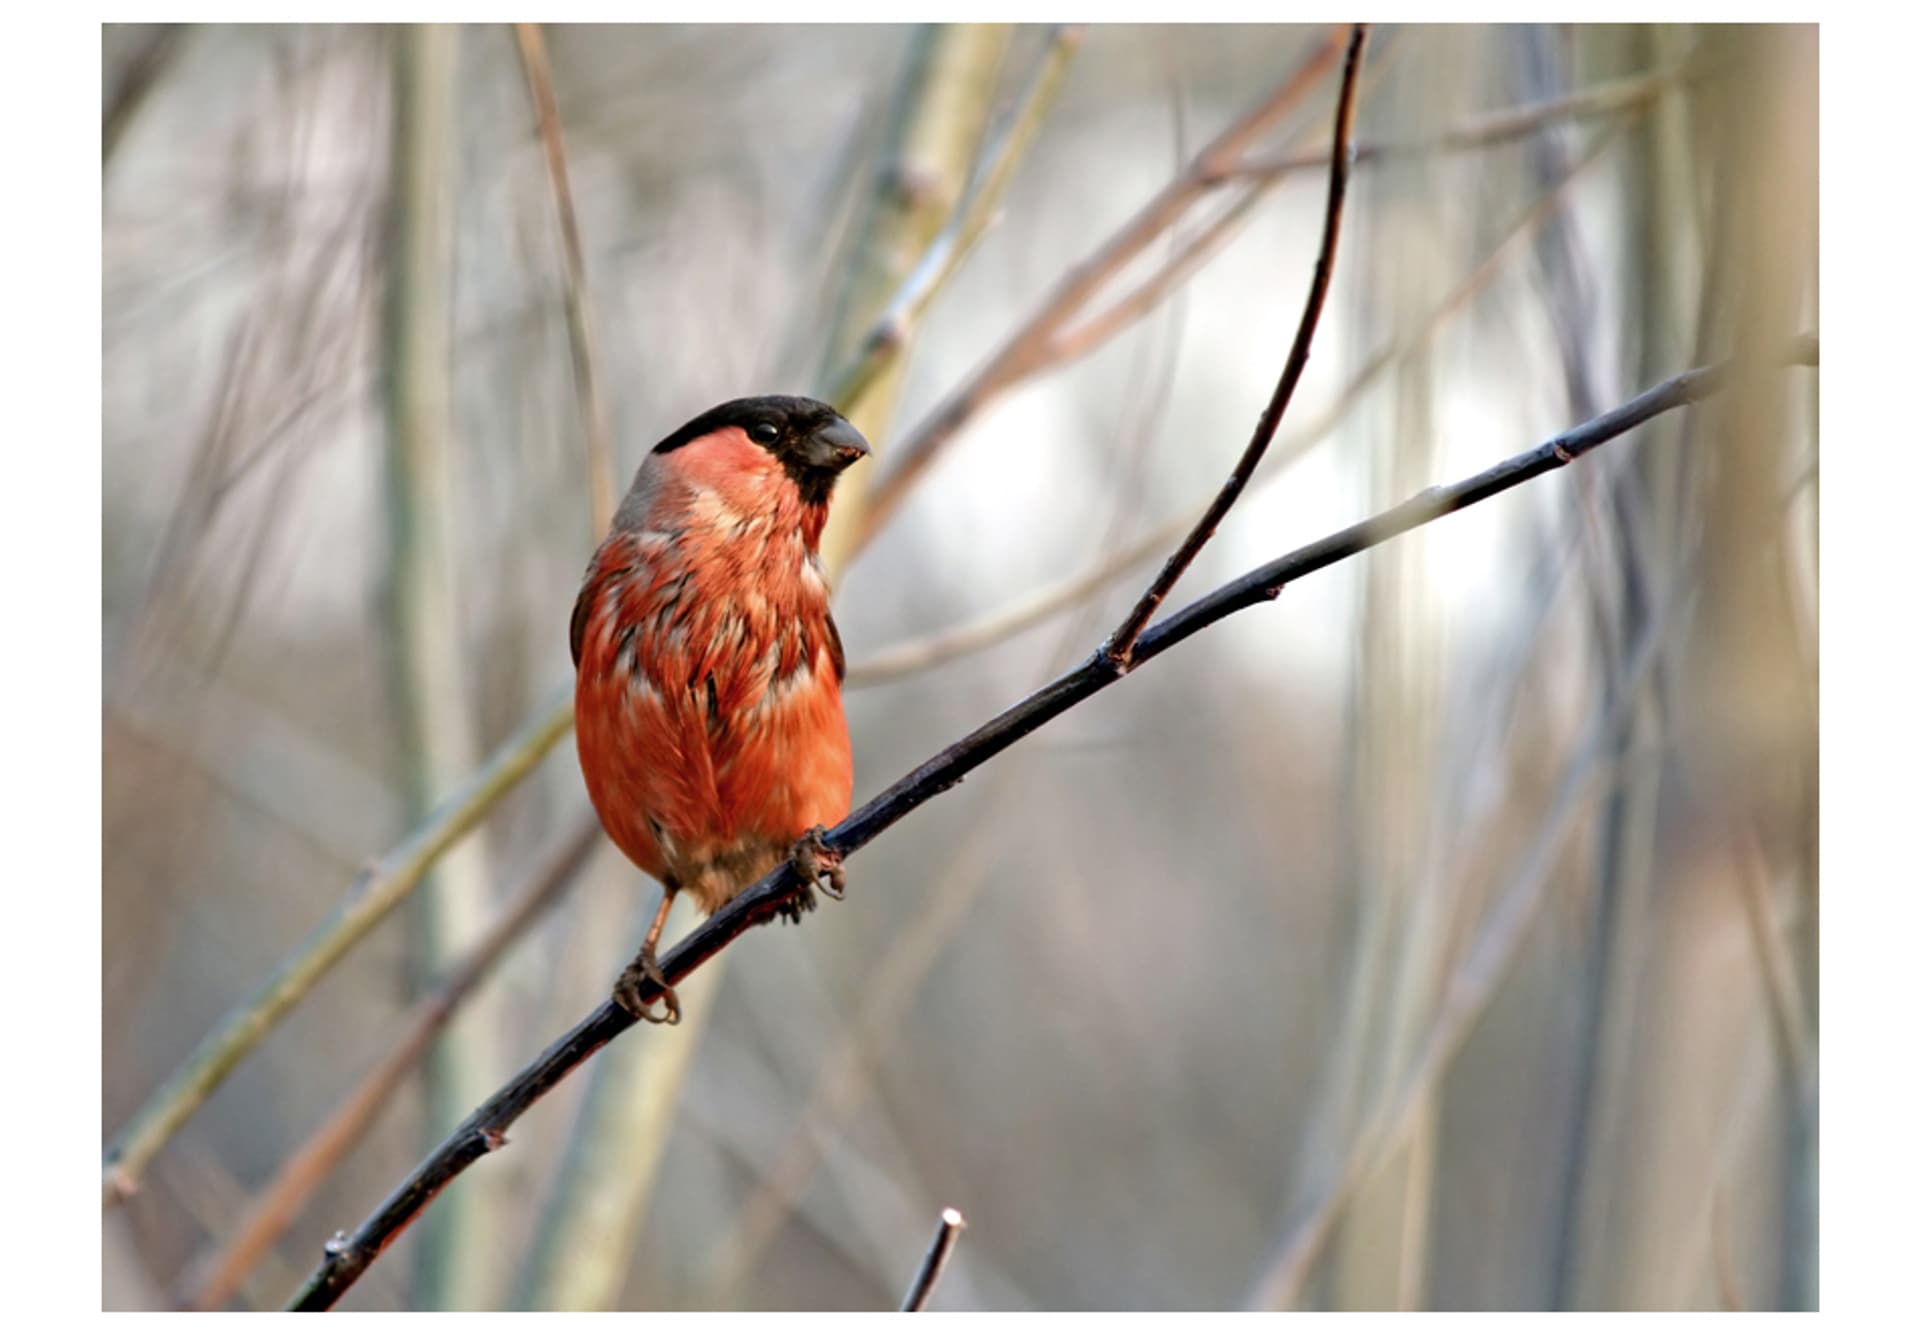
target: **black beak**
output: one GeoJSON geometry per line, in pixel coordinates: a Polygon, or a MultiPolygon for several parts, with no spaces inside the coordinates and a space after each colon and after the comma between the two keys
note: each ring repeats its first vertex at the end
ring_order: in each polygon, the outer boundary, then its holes
{"type": "Polygon", "coordinates": [[[811,466],[837,473],[871,452],[868,443],[857,429],[844,419],[837,417],[826,425],[812,432],[803,450],[805,461],[811,466]]]}

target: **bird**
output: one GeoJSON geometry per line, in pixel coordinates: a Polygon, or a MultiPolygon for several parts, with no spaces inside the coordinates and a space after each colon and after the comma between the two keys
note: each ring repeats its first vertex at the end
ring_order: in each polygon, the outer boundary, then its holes
{"type": "Polygon", "coordinates": [[[665,437],[647,454],[587,569],[570,618],[577,750],[589,797],[611,841],[664,890],[641,949],[614,986],[613,1001],[640,1020],[677,1024],[681,1005],[657,963],[657,945],[676,896],[685,892],[708,916],[791,856],[802,886],[779,910],[793,922],[814,906],[814,889],[838,900],[846,888],[841,860],[821,839],[852,808],[852,746],[841,697],[846,661],[818,548],[841,471],[871,453],[863,435],[831,405],[804,396],[764,395],[721,402],[665,437]],[[661,988],[659,1011],[641,1004],[643,979],[661,988]]]}

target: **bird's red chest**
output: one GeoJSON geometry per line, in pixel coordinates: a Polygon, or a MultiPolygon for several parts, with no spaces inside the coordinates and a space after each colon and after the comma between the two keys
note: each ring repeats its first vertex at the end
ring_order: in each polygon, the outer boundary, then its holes
{"type": "Polygon", "coordinates": [[[610,536],[593,558],[577,609],[576,732],[587,789],[611,837],[644,871],[696,890],[708,912],[772,865],[807,828],[839,822],[851,807],[852,753],[839,694],[842,662],[814,552],[804,507],[718,450],[689,458],[672,485],[661,485],[649,513],[610,536]]]}

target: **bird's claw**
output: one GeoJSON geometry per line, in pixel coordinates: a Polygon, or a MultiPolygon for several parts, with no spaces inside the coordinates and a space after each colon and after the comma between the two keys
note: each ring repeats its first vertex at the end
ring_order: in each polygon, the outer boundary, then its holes
{"type": "Polygon", "coordinates": [[[669,984],[651,948],[645,948],[626,968],[616,983],[613,993],[615,1003],[639,1020],[672,1026],[680,1023],[681,1011],[676,992],[669,984]],[[662,1010],[650,1010],[641,999],[641,985],[643,981],[650,981],[659,987],[662,1010]]]}
{"type": "Polygon", "coordinates": [[[846,888],[843,854],[827,847],[824,840],[826,831],[823,826],[815,826],[804,834],[794,847],[792,858],[803,886],[808,894],[814,889],[836,901],[844,900],[846,888]]]}

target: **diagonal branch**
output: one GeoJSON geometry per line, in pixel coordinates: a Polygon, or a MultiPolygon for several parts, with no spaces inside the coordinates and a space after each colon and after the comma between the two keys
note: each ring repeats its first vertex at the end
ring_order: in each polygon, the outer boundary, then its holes
{"type": "MultiPolygon", "coordinates": [[[[1723,363],[1682,372],[1627,403],[1459,482],[1426,490],[1395,507],[1317,540],[1229,582],[1144,631],[1133,646],[1132,665],[1144,664],[1228,616],[1274,599],[1286,585],[1451,513],[1470,507],[1562,467],[1656,417],[1706,398],[1726,387],[1732,367],[1723,363]]],[[[292,1309],[329,1309],[431,1200],[472,1163],[506,1143],[505,1130],[575,1069],[636,1022],[609,1000],[565,1034],[454,1130],[351,1235],[338,1235],[326,1246],[326,1258],[289,1303],[292,1309]]],[[[1035,692],[903,777],[826,834],[825,847],[849,857],[927,801],[959,783],[969,773],[1053,719],[1123,678],[1107,656],[1096,652],[1071,671],[1035,692]]],[[[668,985],[678,984],[752,926],[772,920],[801,883],[790,861],[749,888],[682,940],[660,963],[668,985]]],[[[1818,365],[1817,337],[1798,339],[1783,358],[1793,364],[1818,365]]],[[[658,999],[658,987],[642,986],[642,1003],[658,999]]]]}
{"type": "Polygon", "coordinates": [[[1274,391],[1243,454],[1211,504],[1100,651],[1123,672],[1128,669],[1140,633],[1240,495],[1268,447],[1304,373],[1314,337],[1330,287],[1350,167],[1349,158],[1356,83],[1367,37],[1367,25],[1355,24],[1349,38],[1335,119],[1323,232],[1309,292],[1292,345],[1274,391]]]}

